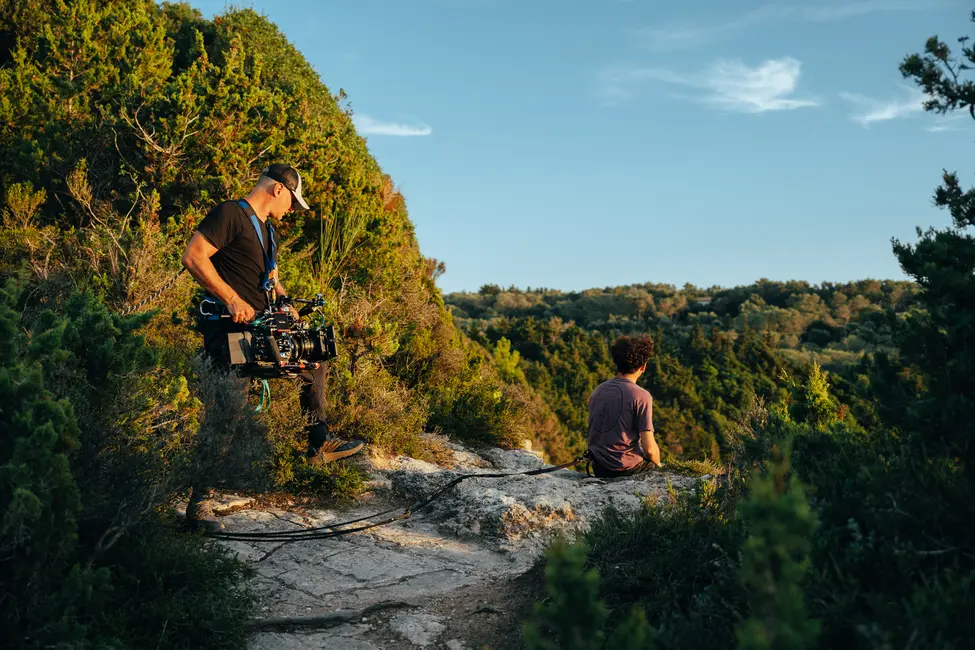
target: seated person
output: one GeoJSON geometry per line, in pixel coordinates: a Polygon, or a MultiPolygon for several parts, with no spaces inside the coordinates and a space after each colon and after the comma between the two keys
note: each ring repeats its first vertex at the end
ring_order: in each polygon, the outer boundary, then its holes
{"type": "Polygon", "coordinates": [[[617,376],[600,384],[589,397],[588,450],[594,476],[602,478],[629,476],[645,472],[655,466],[660,467],[660,451],[655,440],[652,419],[652,395],[635,383],[645,370],[647,362],[653,352],[653,342],[648,336],[638,337],[622,336],[613,343],[611,352],[618,371],[617,376]]]}

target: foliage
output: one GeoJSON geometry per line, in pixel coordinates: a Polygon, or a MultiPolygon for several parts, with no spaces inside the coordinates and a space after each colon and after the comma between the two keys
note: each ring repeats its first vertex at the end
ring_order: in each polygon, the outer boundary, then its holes
{"type": "Polygon", "coordinates": [[[749,615],[736,629],[737,647],[743,649],[797,649],[815,647],[820,623],[809,619],[804,600],[803,581],[809,566],[810,536],[816,527],[816,515],[811,510],[800,481],[789,470],[789,450],[776,449],[766,475],[752,477],[748,497],[739,503],[739,516],[748,534],[742,545],[740,579],[747,592],[749,615]]]}
{"type": "Polygon", "coordinates": [[[732,520],[732,506],[712,478],[700,491],[677,495],[671,504],[648,501],[641,512],[629,516],[611,508],[595,521],[582,539],[569,546],[559,543],[548,549],[546,571],[550,600],[535,607],[535,617],[525,629],[529,647],[564,647],[570,638],[576,647],[597,648],[629,647],[633,649],[726,647],[733,639],[732,621],[740,615],[743,589],[738,585],[736,553],[742,538],[741,526],[732,520]],[[541,633],[547,632],[551,640],[542,641],[541,633]],[[559,639],[564,646],[548,645],[559,639]]]}
{"type": "Polygon", "coordinates": [[[152,517],[123,544],[118,544],[104,557],[104,565],[112,568],[112,596],[95,616],[99,635],[124,641],[124,648],[162,647],[189,650],[196,648],[245,648],[249,635],[245,623],[253,614],[256,597],[246,582],[255,574],[250,566],[242,562],[229,550],[214,543],[173,530],[174,523],[170,518],[152,517]]]}
{"type": "MultiPolygon", "coordinates": [[[[721,464],[734,423],[755,401],[788,401],[791,387],[785,371],[802,372],[805,367],[782,363],[775,357],[767,338],[748,328],[735,337],[719,330],[695,326],[686,331],[670,326],[660,326],[650,332],[657,348],[638,384],[649,390],[654,399],[654,424],[665,462],[699,462],[712,466],[721,464]]],[[[494,349],[494,364],[510,377],[517,371],[523,374],[525,383],[543,398],[560,425],[545,437],[535,437],[554,461],[569,460],[585,450],[588,415],[588,397],[599,384],[617,373],[608,348],[619,331],[599,332],[552,319],[546,322],[533,318],[500,318],[482,330],[472,327],[468,335],[486,349],[494,349]]]]}
{"type": "Polygon", "coordinates": [[[140,647],[165,641],[168,647],[191,647],[191,639],[207,639],[208,647],[239,647],[241,622],[251,614],[252,597],[238,586],[244,573],[243,564],[196,538],[180,537],[159,525],[157,509],[168,501],[167,492],[186,476],[179,444],[195,427],[185,378],[161,373],[136,332],[141,317],[125,319],[111,315],[87,293],[68,297],[65,315],[43,312],[30,322],[14,308],[24,300],[23,288],[9,281],[0,299],[0,422],[5,434],[0,450],[0,504],[5,512],[0,540],[4,552],[0,572],[5,589],[18,597],[4,599],[0,612],[7,638],[14,648],[39,648],[66,644],[75,647],[140,647]]]}
{"type": "Polygon", "coordinates": [[[20,332],[19,316],[12,308],[17,294],[9,284],[0,301],[0,424],[4,433],[0,446],[0,501],[4,513],[0,539],[3,556],[0,569],[5,590],[18,596],[4,599],[0,614],[6,637],[21,647],[71,640],[82,641],[87,630],[71,613],[97,603],[107,581],[105,573],[79,568],[75,548],[82,505],[80,490],[69,466],[69,454],[79,446],[79,427],[71,405],[67,400],[59,400],[45,388],[40,364],[23,359],[24,338],[20,332]]]}
{"type": "MultiPolygon", "coordinates": [[[[923,432],[925,438],[959,454],[969,471],[975,471],[975,401],[971,397],[975,392],[975,355],[968,345],[975,333],[975,282],[971,276],[975,263],[975,237],[970,229],[975,225],[975,188],[963,190],[956,173],[944,172],[942,184],[934,192],[934,204],[949,211],[953,226],[942,230],[918,231],[919,240],[913,245],[893,240],[894,251],[904,271],[918,283],[925,310],[910,315],[898,340],[902,364],[925,378],[915,408],[909,413],[909,422],[923,432]]],[[[952,56],[950,48],[935,36],[926,42],[924,55],[913,54],[905,58],[900,67],[903,76],[914,80],[927,94],[925,109],[942,114],[959,109],[972,111],[975,106],[975,83],[962,77],[975,59],[975,52],[967,43],[968,37],[960,37],[961,61],[952,56]]],[[[975,23],[975,11],[970,17],[975,23]]]]}
{"type": "Polygon", "coordinates": [[[430,423],[434,430],[451,433],[459,438],[478,445],[492,444],[513,447],[530,438],[529,422],[535,414],[528,387],[524,385],[503,383],[485,357],[475,349],[469,349],[465,363],[459,375],[448,384],[442,385],[433,396],[430,423]]]}
{"type": "Polygon", "coordinates": [[[606,607],[598,598],[599,574],[595,571],[583,571],[586,547],[579,545],[569,545],[563,540],[556,540],[546,551],[548,562],[545,571],[548,598],[546,602],[536,603],[534,609],[538,623],[528,622],[525,628],[525,637],[528,650],[554,650],[564,648],[568,650],[597,650],[601,648],[604,640],[602,629],[608,615],[606,607]],[[540,627],[544,628],[551,638],[543,639],[540,627]]]}
{"type": "Polygon", "coordinates": [[[685,330],[698,326],[733,332],[753,329],[768,337],[769,344],[776,350],[809,351],[824,365],[833,355],[893,348],[891,336],[898,317],[916,304],[917,285],[913,282],[871,280],[813,285],[800,281],[778,282],[762,279],[753,284],[728,288],[717,287],[701,288],[688,284],[681,288],[652,283],[570,292],[541,288],[483,288],[477,293],[452,293],[444,297],[460,326],[483,329],[505,318],[516,320],[530,318],[540,322],[557,320],[589,331],[631,333],[641,333],[661,326],[673,326],[685,330]]]}

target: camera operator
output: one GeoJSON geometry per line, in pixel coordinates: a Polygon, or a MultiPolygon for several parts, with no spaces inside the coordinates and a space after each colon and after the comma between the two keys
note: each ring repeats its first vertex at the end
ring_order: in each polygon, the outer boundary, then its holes
{"type": "MultiPolygon", "coordinates": [[[[227,200],[215,206],[198,225],[183,254],[182,263],[202,287],[209,298],[219,302],[228,318],[201,321],[204,354],[229,372],[231,367],[228,333],[244,331],[247,323],[270,306],[270,297],[264,286],[272,286],[277,297],[288,296],[280,281],[275,259],[277,244],[275,230],[268,221],[269,217],[279,220],[298,207],[310,209],[301,194],[301,177],[295,168],[284,164],[273,164],[266,168],[249,194],[242,200],[227,200]]],[[[308,444],[306,457],[322,462],[327,462],[353,455],[362,449],[364,443],[358,440],[346,441],[329,436],[321,419],[324,407],[324,363],[315,370],[306,370],[300,375],[304,385],[300,402],[302,410],[313,415],[314,423],[306,429],[308,444]]],[[[193,485],[186,517],[192,526],[218,530],[224,527],[212,514],[212,490],[207,485],[193,485]]]]}

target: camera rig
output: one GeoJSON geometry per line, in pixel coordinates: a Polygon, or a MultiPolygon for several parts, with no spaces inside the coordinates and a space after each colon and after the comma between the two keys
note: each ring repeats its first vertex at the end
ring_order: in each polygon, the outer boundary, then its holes
{"type": "MultiPolygon", "coordinates": [[[[241,331],[229,331],[227,335],[231,366],[255,378],[295,377],[303,371],[316,369],[324,362],[337,356],[333,325],[314,327],[301,319],[325,304],[324,298],[319,293],[313,300],[280,296],[251,321],[239,326],[241,331]],[[299,309],[295,311],[295,305],[304,305],[299,309]]],[[[199,304],[199,313],[205,320],[231,319],[225,307],[208,296],[199,304]]]]}

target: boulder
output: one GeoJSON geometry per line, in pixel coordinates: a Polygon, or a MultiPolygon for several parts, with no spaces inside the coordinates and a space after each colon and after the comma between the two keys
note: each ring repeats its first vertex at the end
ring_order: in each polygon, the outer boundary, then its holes
{"type": "Polygon", "coordinates": [[[578,470],[564,469],[538,475],[522,475],[516,474],[546,466],[539,453],[523,449],[509,450],[494,448],[476,453],[470,449],[455,450],[456,468],[446,469],[404,457],[392,459],[380,471],[396,494],[415,502],[421,501],[460,475],[472,475],[444,493],[429,505],[416,512],[414,516],[437,522],[439,529],[445,533],[464,539],[478,538],[507,550],[531,548],[539,552],[558,532],[573,534],[587,530],[590,520],[610,507],[623,511],[636,511],[648,500],[669,498],[668,483],[679,491],[693,488],[700,479],[656,471],[641,476],[618,479],[599,479],[586,476],[584,464],[578,470]],[[476,476],[491,473],[514,474],[501,478],[476,476]]]}

